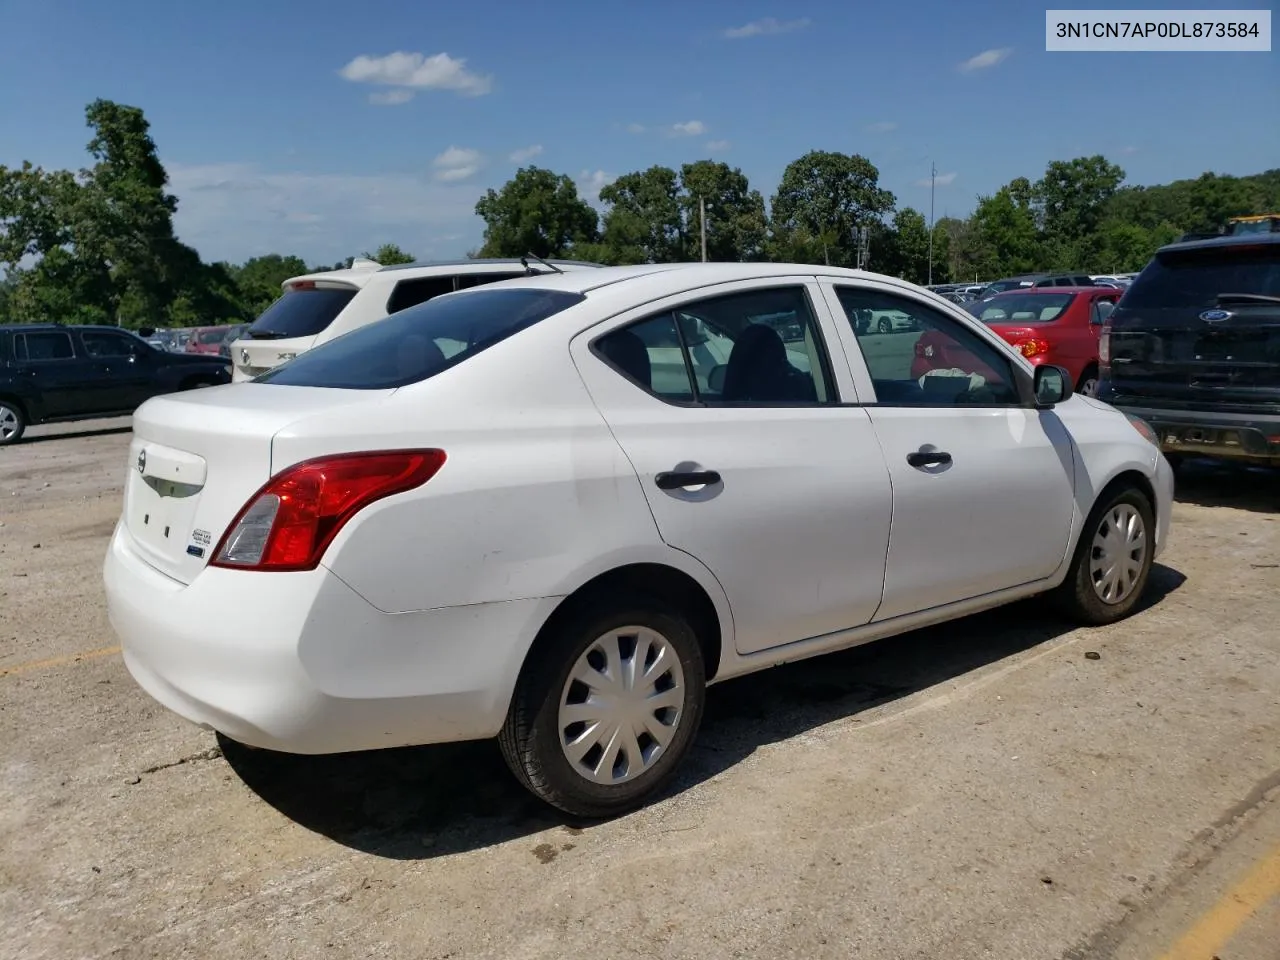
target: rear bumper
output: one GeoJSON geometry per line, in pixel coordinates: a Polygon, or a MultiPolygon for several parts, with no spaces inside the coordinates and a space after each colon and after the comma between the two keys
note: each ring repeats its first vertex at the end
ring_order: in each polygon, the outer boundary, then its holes
{"type": "Polygon", "coordinates": [[[117,527],[103,568],[109,618],[121,641],[125,665],[142,688],[164,706],[188,720],[252,746],[299,754],[321,754],[492,737],[500,730],[524,655],[556,599],[528,600],[444,608],[397,615],[380,612],[324,567],[303,573],[265,574],[206,568],[187,586],[157,572],[134,551],[128,531],[117,527]]]}
{"type": "Polygon", "coordinates": [[[1161,449],[1165,454],[1211,457],[1262,463],[1280,464],[1280,414],[1248,414],[1171,408],[1109,400],[1118,409],[1149,422],[1160,437],[1161,449]]]}

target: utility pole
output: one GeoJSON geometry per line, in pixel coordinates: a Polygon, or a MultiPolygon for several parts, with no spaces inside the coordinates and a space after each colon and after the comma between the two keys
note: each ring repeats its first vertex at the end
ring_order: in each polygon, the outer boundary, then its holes
{"type": "Polygon", "coordinates": [[[933,245],[934,239],[934,199],[936,176],[936,164],[931,160],[931,196],[929,230],[928,255],[928,284],[932,286],[933,245]]]}
{"type": "Polygon", "coordinates": [[[705,198],[700,196],[700,219],[701,241],[701,258],[702,262],[707,262],[707,245],[706,222],[706,211],[705,198]]]}

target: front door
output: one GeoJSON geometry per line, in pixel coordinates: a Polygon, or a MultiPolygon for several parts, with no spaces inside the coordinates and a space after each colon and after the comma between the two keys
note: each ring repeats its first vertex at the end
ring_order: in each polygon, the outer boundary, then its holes
{"type": "Polygon", "coordinates": [[[1074,515],[1074,447],[1068,432],[1052,411],[1038,411],[1028,404],[1015,376],[1014,362],[984,333],[910,293],[886,284],[823,282],[830,304],[848,318],[841,331],[860,394],[874,395],[876,402],[866,407],[883,451],[893,483],[893,527],[888,551],[883,602],[874,619],[879,621],[983,595],[1050,577],[1064,560],[1074,515]],[[853,320],[864,310],[898,310],[912,317],[918,329],[881,336],[857,333],[853,320]]]}
{"type": "Polygon", "coordinates": [[[824,333],[832,323],[813,278],[795,277],[721,285],[660,302],[618,317],[578,336],[571,349],[586,386],[639,477],[663,541],[697,558],[718,578],[731,605],[737,650],[745,654],[869,623],[880,603],[891,505],[889,478],[867,410],[838,403],[853,393],[848,368],[834,377],[824,333]]]}

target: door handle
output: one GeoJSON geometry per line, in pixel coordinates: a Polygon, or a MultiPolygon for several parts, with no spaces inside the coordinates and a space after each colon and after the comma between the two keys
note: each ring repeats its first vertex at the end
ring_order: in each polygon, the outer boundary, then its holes
{"type": "Polygon", "coordinates": [[[672,490],[691,486],[716,484],[721,482],[721,475],[716,471],[710,470],[708,471],[686,472],[663,472],[656,474],[654,480],[659,489],[672,490]]]}
{"type": "Polygon", "coordinates": [[[951,463],[953,459],[949,453],[940,451],[926,452],[919,451],[909,453],[906,458],[909,465],[913,467],[920,467],[951,463]]]}

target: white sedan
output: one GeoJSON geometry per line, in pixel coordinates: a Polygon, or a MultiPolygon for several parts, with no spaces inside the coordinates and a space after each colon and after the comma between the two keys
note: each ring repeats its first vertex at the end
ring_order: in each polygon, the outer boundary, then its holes
{"type": "Polygon", "coordinates": [[[132,675],[155,699],[184,717],[252,746],[305,754],[497,737],[515,775],[538,796],[573,815],[608,816],[639,805],[668,783],[696,735],[709,683],[921,627],[1040,593],[1082,624],[1112,623],[1134,610],[1167,537],[1174,481],[1147,425],[1093,399],[1073,395],[1064,370],[1032,366],[976,319],[941,297],[892,278],[834,268],[773,264],[640,265],[545,275],[444,295],[318,347],[254,381],[153,399],[136,411],[123,510],[104,565],[109,611],[132,675]],[[946,351],[916,349],[917,337],[858,333],[865,310],[905,314],[946,351]]]}

